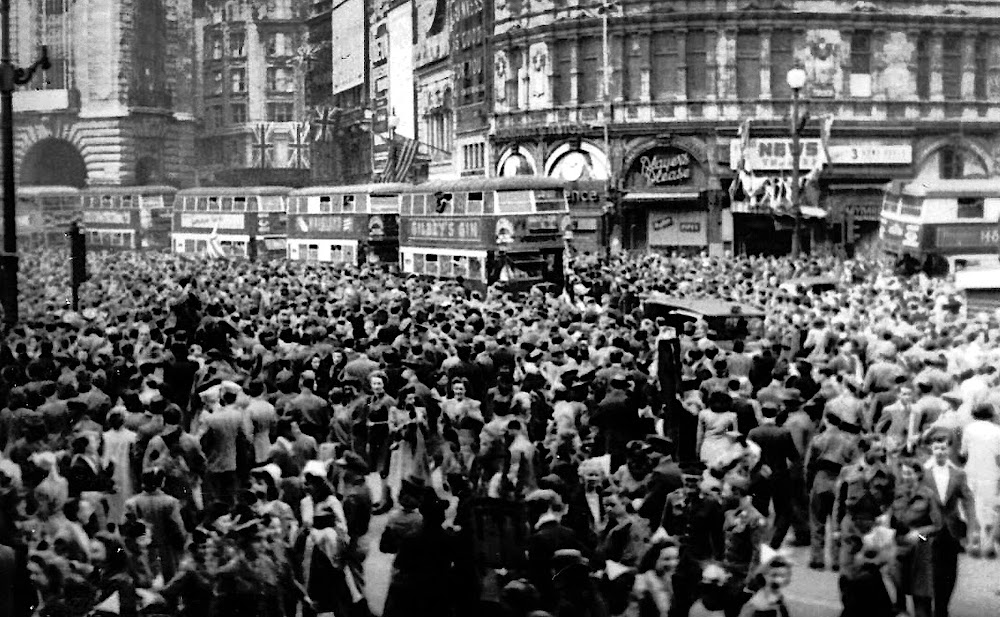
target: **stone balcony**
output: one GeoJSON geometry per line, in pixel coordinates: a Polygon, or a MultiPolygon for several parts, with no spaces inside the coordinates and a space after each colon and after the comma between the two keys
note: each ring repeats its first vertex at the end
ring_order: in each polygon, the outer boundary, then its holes
{"type": "MultiPolygon", "coordinates": [[[[800,104],[814,117],[832,116],[841,121],[847,120],[901,123],[938,122],[1000,122],[1000,101],[947,101],[848,99],[802,99],[800,104]]],[[[612,106],[610,123],[616,126],[641,125],[667,122],[703,124],[710,121],[737,124],[745,118],[777,121],[788,117],[791,103],[790,99],[778,100],[740,101],[707,99],[684,101],[617,102],[612,106]]],[[[605,121],[604,105],[598,103],[554,107],[530,110],[514,110],[494,113],[495,131],[498,136],[524,136],[561,133],[586,134],[602,128],[605,121]]]]}

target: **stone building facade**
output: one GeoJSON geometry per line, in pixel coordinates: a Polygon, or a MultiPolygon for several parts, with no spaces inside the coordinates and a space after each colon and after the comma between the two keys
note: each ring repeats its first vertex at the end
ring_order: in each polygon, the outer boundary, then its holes
{"type": "Polygon", "coordinates": [[[42,43],[48,45],[52,69],[36,75],[32,82],[21,87],[15,94],[15,165],[19,183],[26,185],[65,185],[81,187],[88,185],[182,184],[190,182],[194,165],[194,89],[192,0],[11,0],[12,51],[16,65],[26,67],[38,57],[42,43]]]}
{"type": "Polygon", "coordinates": [[[308,42],[308,5],[296,0],[217,0],[207,2],[195,19],[197,52],[194,72],[201,79],[195,100],[200,123],[196,147],[199,159],[198,182],[231,185],[279,184],[284,185],[303,185],[309,183],[311,146],[305,106],[306,74],[312,55],[308,42]]]}
{"type": "Polygon", "coordinates": [[[993,176],[1000,157],[1000,3],[927,1],[729,0],[627,1],[607,14],[608,46],[602,45],[603,4],[581,0],[497,1],[493,32],[494,57],[491,173],[502,175],[523,173],[560,176],[573,184],[580,232],[597,228],[594,205],[611,199],[622,207],[616,233],[625,247],[682,250],[780,251],[790,246],[790,230],[776,229],[773,218],[741,202],[730,204],[728,190],[740,151],[755,175],[785,182],[791,173],[788,70],[797,66],[807,73],[800,106],[809,116],[800,129],[804,147],[799,169],[807,173],[819,147],[822,127],[829,126],[830,164],[820,177],[810,235],[814,241],[844,239],[847,221],[856,232],[874,231],[885,182],[918,178],[993,176]],[[740,124],[750,119],[746,150],[737,136],[740,124]],[[603,96],[605,56],[610,71],[609,98],[603,96]]]}

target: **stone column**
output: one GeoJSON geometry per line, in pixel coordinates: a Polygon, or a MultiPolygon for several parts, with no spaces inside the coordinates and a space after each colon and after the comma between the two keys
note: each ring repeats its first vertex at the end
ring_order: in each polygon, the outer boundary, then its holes
{"type": "Polygon", "coordinates": [[[722,31],[706,29],[705,33],[706,73],[706,99],[710,101],[717,100],[720,96],[718,81],[719,70],[718,69],[718,56],[717,51],[718,41],[723,35],[722,31]]]}
{"type": "Polygon", "coordinates": [[[943,31],[938,30],[933,32],[930,42],[930,97],[932,101],[944,101],[942,74],[943,64],[943,31]]]}
{"type": "Polygon", "coordinates": [[[688,70],[686,58],[686,39],[687,29],[677,29],[675,33],[677,44],[678,70],[677,78],[678,82],[678,87],[677,102],[684,102],[687,98],[687,70],[688,70]]]}
{"type": "Polygon", "coordinates": [[[771,73],[772,69],[771,62],[771,43],[773,31],[771,28],[764,28],[760,30],[760,41],[761,45],[760,50],[760,77],[761,81],[760,96],[760,100],[768,100],[772,97],[771,88],[771,73]]]}
{"type": "Polygon", "coordinates": [[[965,35],[962,40],[962,74],[961,97],[962,101],[971,101],[975,100],[975,56],[976,35],[965,35]]]}
{"type": "Polygon", "coordinates": [[[626,38],[623,32],[609,32],[609,60],[611,67],[611,84],[610,88],[611,100],[616,103],[623,101],[624,83],[624,64],[626,60],[626,38]]]}

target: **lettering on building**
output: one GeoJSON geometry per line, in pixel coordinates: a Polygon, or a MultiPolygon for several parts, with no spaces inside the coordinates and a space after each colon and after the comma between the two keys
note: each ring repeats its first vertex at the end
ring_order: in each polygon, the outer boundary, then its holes
{"type": "Polygon", "coordinates": [[[597,190],[574,190],[567,193],[567,199],[570,204],[585,203],[596,203],[605,199],[597,190]]]}
{"type": "Polygon", "coordinates": [[[83,211],[83,223],[88,224],[123,225],[129,225],[131,221],[131,212],[99,211],[83,211]]]}
{"type": "Polygon", "coordinates": [[[313,215],[309,216],[301,216],[297,217],[296,224],[299,230],[305,233],[351,233],[354,229],[354,222],[353,217],[348,216],[326,215],[313,215]]]}
{"type": "Polygon", "coordinates": [[[658,154],[650,156],[644,156],[640,158],[640,172],[648,184],[653,185],[676,184],[683,182],[691,178],[690,155],[684,151],[671,155],[658,154]]]}

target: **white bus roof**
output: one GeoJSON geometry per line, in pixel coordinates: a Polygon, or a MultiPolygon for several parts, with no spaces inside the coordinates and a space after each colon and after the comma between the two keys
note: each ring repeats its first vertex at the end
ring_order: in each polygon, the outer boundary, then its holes
{"type": "Polygon", "coordinates": [[[1000,178],[976,178],[974,179],[942,179],[913,181],[903,186],[892,183],[886,188],[890,191],[917,197],[1000,197],[1000,178]]]}
{"type": "Polygon", "coordinates": [[[976,269],[960,270],[955,273],[955,283],[958,288],[964,290],[979,290],[996,289],[1000,290],[1000,269],[996,268],[982,268],[976,269]]]}

